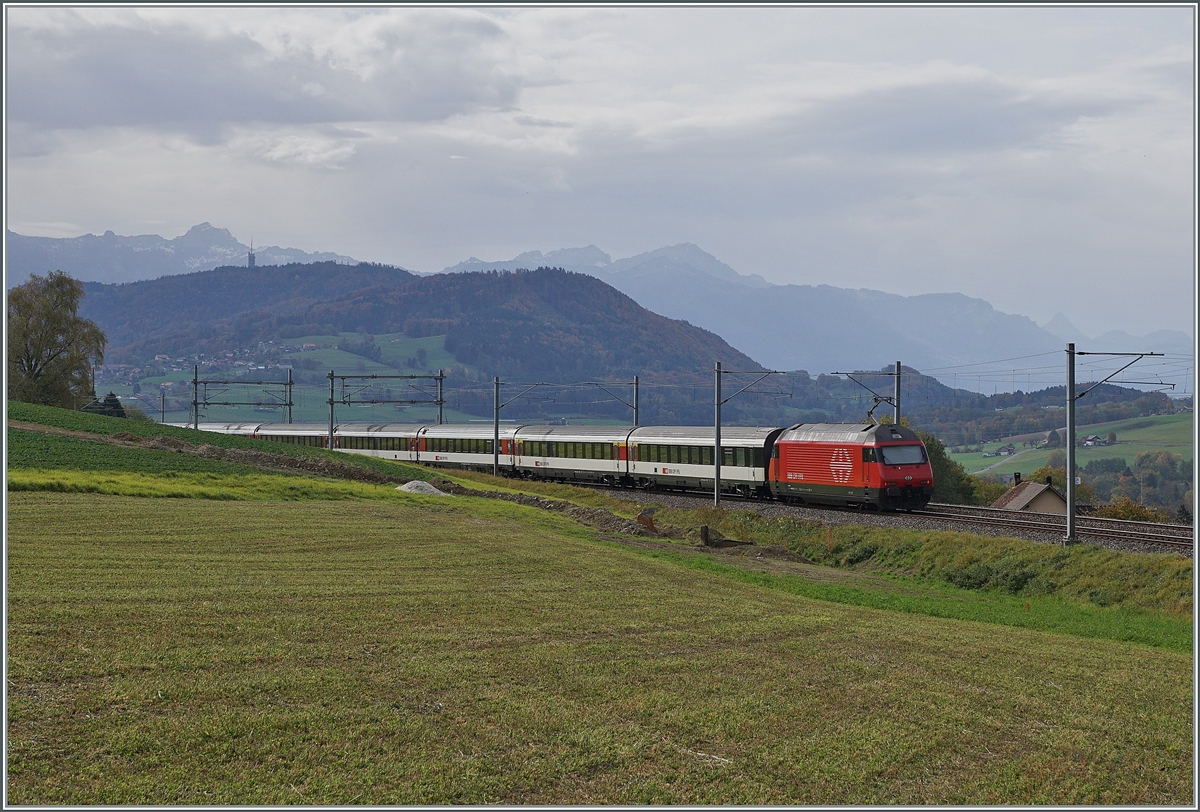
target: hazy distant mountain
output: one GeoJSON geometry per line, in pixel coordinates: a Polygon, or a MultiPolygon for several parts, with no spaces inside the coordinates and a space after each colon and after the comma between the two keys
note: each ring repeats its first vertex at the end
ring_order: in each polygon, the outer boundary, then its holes
{"type": "Polygon", "coordinates": [[[770,283],[757,275],[743,276],[692,243],[685,243],[656,250],[613,262],[610,255],[593,245],[582,248],[567,248],[548,252],[534,251],[525,252],[510,260],[485,261],[474,257],[443,270],[448,274],[474,271],[531,269],[541,266],[560,267],[570,271],[589,274],[598,277],[623,290],[622,285],[635,285],[646,277],[661,278],[665,271],[681,279],[692,277],[709,277],[754,288],[770,287],[770,283]]]}
{"type": "Polygon", "coordinates": [[[656,286],[667,280],[673,284],[703,283],[709,280],[717,280],[753,289],[763,289],[774,287],[759,275],[743,275],[692,243],[686,243],[655,250],[613,262],[594,273],[620,289],[656,286]]]}
{"type": "MultiPolygon", "coordinates": [[[[227,229],[215,227],[207,222],[194,226],[178,238],[166,239],[157,235],[121,236],[108,231],[99,236],[89,234],[73,238],[30,237],[9,231],[7,287],[24,283],[32,273],[44,275],[54,270],[61,270],[80,280],[108,283],[130,282],[211,269],[221,266],[246,265],[250,247],[238,241],[227,229]]],[[[308,253],[298,249],[266,246],[254,248],[258,266],[331,261],[346,263],[355,262],[351,257],[327,252],[308,253]]]]}
{"type": "Polygon", "coordinates": [[[530,251],[521,254],[511,260],[497,261],[486,261],[472,257],[451,267],[444,269],[444,273],[465,273],[492,270],[513,271],[519,269],[531,270],[540,267],[559,267],[567,270],[597,275],[596,270],[609,265],[612,261],[610,255],[593,245],[582,248],[570,248],[553,251],[544,254],[540,251],[530,251]]]}
{"type": "Polygon", "coordinates": [[[850,289],[821,285],[773,285],[757,275],[743,275],[693,244],[685,243],[614,261],[596,246],[548,252],[529,252],[511,260],[488,263],[474,258],[446,270],[513,270],[561,257],[565,268],[599,277],[653,312],[690,322],[720,335],[731,344],[771,369],[804,369],[814,373],[880,367],[896,360],[955,382],[953,367],[1001,358],[1063,350],[1063,335],[1079,336],[1077,341],[1097,351],[1118,351],[1133,346],[1160,352],[1191,353],[1191,339],[1184,333],[1164,330],[1139,339],[1114,331],[1092,340],[1077,331],[1061,313],[1041,328],[1028,317],[996,311],[988,302],[956,293],[905,296],[866,289],[850,289]]]}
{"type": "Polygon", "coordinates": [[[1144,336],[1135,336],[1120,330],[1111,330],[1094,338],[1088,336],[1074,326],[1060,311],[1047,323],[1041,327],[1064,342],[1074,342],[1079,350],[1101,352],[1133,352],[1148,351],[1188,355],[1193,351],[1192,338],[1187,334],[1180,331],[1168,330],[1155,331],[1144,336]]]}

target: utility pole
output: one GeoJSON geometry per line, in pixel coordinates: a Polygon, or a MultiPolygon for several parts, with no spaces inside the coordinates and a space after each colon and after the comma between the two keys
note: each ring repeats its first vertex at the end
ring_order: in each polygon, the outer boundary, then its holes
{"type": "Polygon", "coordinates": [[[714,507],[720,507],[720,490],[722,453],[721,438],[721,415],[722,395],[721,391],[722,377],[722,365],[718,360],[715,364],[715,386],[714,409],[715,416],[714,431],[714,507]]]}
{"type": "MultiPolygon", "coordinates": [[[[1066,347],[1067,367],[1066,406],[1067,410],[1066,465],[1067,529],[1064,544],[1072,544],[1077,541],[1075,533],[1076,503],[1075,417],[1075,403],[1096,388],[1112,379],[1145,357],[1162,357],[1163,353],[1147,352],[1142,353],[1130,352],[1096,352],[1076,351],[1074,343],[1068,343],[1066,347]],[[1076,355],[1099,355],[1132,357],[1133,359],[1100,381],[1092,384],[1089,388],[1078,394],[1075,393],[1074,361],[1076,355]]],[[[1148,381],[1121,381],[1127,384],[1157,384],[1174,389],[1174,384],[1165,384],[1159,380],[1154,382],[1148,381]]]]}
{"type": "Polygon", "coordinates": [[[499,422],[500,400],[500,378],[494,377],[494,458],[494,466],[493,475],[498,477],[499,473],[499,422]]]}
{"type": "Polygon", "coordinates": [[[192,403],[193,415],[194,429],[198,431],[198,408],[199,404],[198,393],[199,382],[198,375],[198,365],[194,365],[193,393],[193,399],[192,403]]]}
{"type": "Polygon", "coordinates": [[[895,363],[893,404],[894,410],[894,425],[898,427],[900,424],[900,404],[901,382],[901,363],[898,359],[895,363]]]}
{"type": "Polygon", "coordinates": [[[437,393],[437,425],[443,425],[444,386],[444,372],[440,368],[436,379],[437,393]]]}
{"type": "Polygon", "coordinates": [[[334,415],[335,394],[334,385],[334,370],[331,369],[327,376],[329,380],[329,397],[328,401],[329,409],[328,440],[328,449],[334,450],[334,426],[335,428],[334,415]]]}
{"type": "Polygon", "coordinates": [[[722,374],[737,374],[737,370],[723,371],[721,362],[715,362],[714,402],[714,507],[720,507],[721,469],[723,451],[721,441],[721,406],[727,401],[746,391],[769,376],[784,373],[774,370],[760,373],[758,378],[735,392],[727,398],[722,398],[722,374]]]}
{"type": "Polygon", "coordinates": [[[1064,544],[1068,545],[1076,543],[1075,524],[1076,495],[1075,490],[1075,380],[1074,372],[1075,344],[1069,342],[1066,346],[1067,362],[1066,406],[1067,410],[1066,445],[1066,490],[1067,506],[1066,533],[1064,544]]]}
{"type": "Polygon", "coordinates": [[[165,392],[160,392],[160,423],[165,423],[165,392]]]}
{"type": "Polygon", "coordinates": [[[288,371],[288,377],[286,386],[287,394],[287,423],[292,425],[293,419],[292,411],[293,403],[293,377],[292,370],[289,366],[288,371]]]}
{"type": "Polygon", "coordinates": [[[633,424],[636,428],[640,425],[639,420],[639,376],[635,375],[633,383],[634,394],[633,403],[633,424]]]}

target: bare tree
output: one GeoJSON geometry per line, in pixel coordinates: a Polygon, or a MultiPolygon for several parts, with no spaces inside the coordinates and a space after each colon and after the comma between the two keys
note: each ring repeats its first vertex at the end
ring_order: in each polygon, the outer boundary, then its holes
{"type": "Polygon", "coordinates": [[[94,397],[91,376],[92,365],[102,363],[106,341],[105,335],[93,321],[78,316],[79,301],[85,296],[82,283],[57,270],[44,277],[33,274],[27,283],[11,290],[8,295],[7,328],[8,397],[14,400],[73,408],[94,397]]]}

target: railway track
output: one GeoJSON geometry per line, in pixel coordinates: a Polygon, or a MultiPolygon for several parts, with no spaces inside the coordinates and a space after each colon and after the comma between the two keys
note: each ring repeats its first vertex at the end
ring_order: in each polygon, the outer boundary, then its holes
{"type": "MultiPolygon", "coordinates": [[[[1023,534],[1036,534],[1044,541],[1064,538],[1066,531],[1066,517],[1050,514],[1020,513],[994,508],[931,503],[923,510],[892,513],[864,512],[860,509],[810,505],[794,506],[779,502],[730,496],[725,499],[726,504],[743,506],[758,510],[769,508],[774,511],[820,512],[858,515],[873,523],[906,524],[908,519],[918,518],[927,521],[974,525],[1023,534]]],[[[1119,543],[1119,548],[1129,550],[1144,546],[1155,546],[1191,554],[1194,547],[1192,526],[1080,517],[1076,518],[1076,534],[1079,539],[1119,543]]],[[[711,495],[692,492],[655,490],[641,493],[643,499],[651,493],[657,498],[666,497],[711,504],[711,495]]],[[[620,489],[604,489],[620,495],[620,489]]]]}
{"type": "MultiPolygon", "coordinates": [[[[1077,517],[1075,529],[1077,537],[1099,538],[1158,545],[1178,549],[1193,550],[1194,536],[1192,526],[1082,517],[1077,517]]],[[[1066,535],[1066,517],[1049,514],[1016,514],[1012,511],[992,508],[931,503],[924,511],[914,511],[912,515],[949,519],[976,524],[1066,535]]]]}

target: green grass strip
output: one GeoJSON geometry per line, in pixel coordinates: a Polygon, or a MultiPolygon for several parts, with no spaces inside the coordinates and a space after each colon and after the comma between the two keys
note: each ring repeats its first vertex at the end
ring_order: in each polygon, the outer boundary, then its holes
{"type": "Polygon", "coordinates": [[[253,473],[243,474],[199,472],[165,472],[157,474],[126,472],[113,473],[59,469],[16,468],[8,470],[7,487],[10,492],[33,491],[100,494],[152,498],[186,498],[227,501],[362,499],[375,501],[396,499],[398,495],[392,486],[383,486],[350,481],[324,480],[280,474],[253,473]]]}
{"type": "Polygon", "coordinates": [[[1024,598],[991,591],[986,592],[943,587],[905,578],[906,585],[922,594],[913,594],[810,581],[799,576],[773,574],[750,571],[701,556],[685,555],[666,550],[638,550],[634,552],[759,586],[813,599],[869,608],[1046,631],[1081,637],[1135,643],[1186,653],[1193,651],[1193,627],[1189,621],[1126,610],[1081,606],[1050,598],[1024,598]]]}
{"type": "Polygon", "coordinates": [[[432,479],[437,473],[418,465],[371,456],[278,442],[270,442],[233,435],[202,431],[151,422],[96,415],[53,407],[8,401],[8,419],[103,435],[111,435],[124,432],[147,438],[161,436],[179,439],[194,445],[206,444],[223,448],[248,449],[303,458],[332,460],[374,471],[416,479],[432,479]]]}

